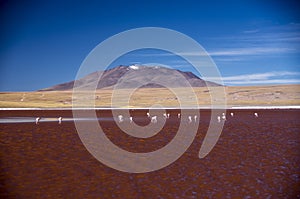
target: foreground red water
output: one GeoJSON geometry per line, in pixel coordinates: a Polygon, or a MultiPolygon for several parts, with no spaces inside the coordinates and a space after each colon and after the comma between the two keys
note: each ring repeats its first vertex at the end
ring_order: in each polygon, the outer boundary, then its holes
{"type": "MultiPolygon", "coordinates": [[[[121,172],[108,167],[96,160],[85,148],[80,140],[73,122],[64,122],[60,125],[55,122],[42,122],[36,126],[34,122],[24,123],[0,123],[0,163],[1,198],[296,198],[300,198],[300,110],[234,110],[234,118],[228,115],[220,139],[209,155],[202,159],[198,159],[198,153],[209,124],[210,111],[201,111],[201,119],[199,129],[195,140],[186,152],[176,161],[170,165],[157,171],[139,174],[121,172]],[[253,116],[253,112],[258,112],[258,119],[253,116]]],[[[178,128],[177,111],[173,110],[170,118],[160,133],[148,139],[133,138],[122,132],[113,121],[100,122],[105,133],[115,144],[129,151],[136,152],[143,152],[156,150],[166,145],[174,136],[178,128]]],[[[72,111],[0,111],[0,117],[72,117],[72,111]]],[[[131,113],[135,116],[147,115],[145,110],[137,110],[131,113]]],[[[106,117],[112,116],[110,111],[98,111],[97,114],[106,117]]],[[[140,124],[148,124],[146,117],[140,124]]]]}

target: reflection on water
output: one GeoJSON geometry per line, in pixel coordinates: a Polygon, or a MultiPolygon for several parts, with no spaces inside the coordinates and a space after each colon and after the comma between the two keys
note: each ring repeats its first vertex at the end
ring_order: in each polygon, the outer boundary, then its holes
{"type": "MultiPolygon", "coordinates": [[[[35,123],[36,121],[36,117],[4,117],[0,118],[0,123],[35,123]]],[[[101,118],[63,118],[62,121],[65,122],[83,121],[96,121],[94,120],[103,121],[111,121],[114,119],[109,117],[108,117],[105,117],[101,118]]],[[[39,123],[42,122],[58,122],[58,118],[53,118],[47,117],[49,118],[40,118],[39,123]]]]}

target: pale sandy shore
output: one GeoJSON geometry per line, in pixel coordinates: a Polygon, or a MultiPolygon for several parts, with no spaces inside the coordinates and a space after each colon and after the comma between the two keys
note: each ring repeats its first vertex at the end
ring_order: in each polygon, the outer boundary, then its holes
{"type": "MultiPolygon", "coordinates": [[[[0,111],[19,110],[120,110],[133,109],[137,110],[154,109],[164,109],[168,110],[187,109],[212,109],[212,107],[207,107],[204,106],[200,107],[182,107],[184,108],[178,107],[166,107],[158,108],[148,107],[138,108],[140,107],[132,108],[109,108],[103,107],[105,108],[100,107],[92,108],[0,108],[0,111]]],[[[231,110],[238,109],[300,109],[300,106],[295,105],[293,106],[235,106],[217,107],[214,108],[218,109],[233,109],[231,110]]]]}

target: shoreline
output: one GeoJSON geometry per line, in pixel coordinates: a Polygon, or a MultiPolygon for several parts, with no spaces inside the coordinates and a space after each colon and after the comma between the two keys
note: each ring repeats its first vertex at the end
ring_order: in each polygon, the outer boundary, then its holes
{"type": "Polygon", "coordinates": [[[204,109],[202,110],[209,109],[225,109],[230,110],[243,109],[247,110],[248,109],[300,109],[300,105],[290,105],[285,106],[219,106],[209,107],[205,106],[193,107],[181,107],[183,108],[177,107],[164,107],[160,108],[154,107],[141,107],[121,108],[123,107],[117,108],[102,107],[88,108],[59,108],[61,107],[54,108],[48,107],[50,108],[25,108],[27,107],[21,108],[0,108],[0,111],[20,110],[69,110],[125,110],[129,109],[134,110],[139,110],[158,109],[174,110],[183,109],[200,109],[198,110],[204,109]]]}

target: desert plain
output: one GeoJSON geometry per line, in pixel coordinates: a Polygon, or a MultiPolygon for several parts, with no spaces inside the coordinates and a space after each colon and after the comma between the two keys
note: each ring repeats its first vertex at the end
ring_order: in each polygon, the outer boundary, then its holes
{"type": "MultiPolygon", "coordinates": [[[[228,106],[256,106],[254,105],[265,106],[300,105],[300,85],[272,85],[268,86],[238,86],[218,87],[225,92],[225,96],[228,106]]],[[[130,101],[126,102],[120,101],[112,105],[112,97],[115,90],[110,88],[93,91],[94,97],[94,102],[96,107],[122,107],[126,108],[145,107],[150,107],[154,104],[159,104],[165,107],[180,107],[177,96],[180,95],[185,95],[186,88],[174,88],[176,94],[167,88],[140,88],[134,91],[130,97],[130,101]]],[[[0,92],[0,108],[15,108],[30,107],[51,108],[56,107],[63,108],[72,107],[72,100],[73,90],[69,90],[65,91],[45,91],[23,92],[0,92]]],[[[206,87],[197,87],[192,89],[197,97],[199,106],[208,106],[213,103],[218,105],[218,101],[214,101],[211,96],[211,91],[206,87]]],[[[120,99],[122,96],[127,96],[131,90],[125,89],[120,89],[118,92],[120,99]]],[[[82,96],[88,95],[88,93],[83,92],[82,96]]],[[[193,102],[191,106],[196,105],[193,102]]]]}

